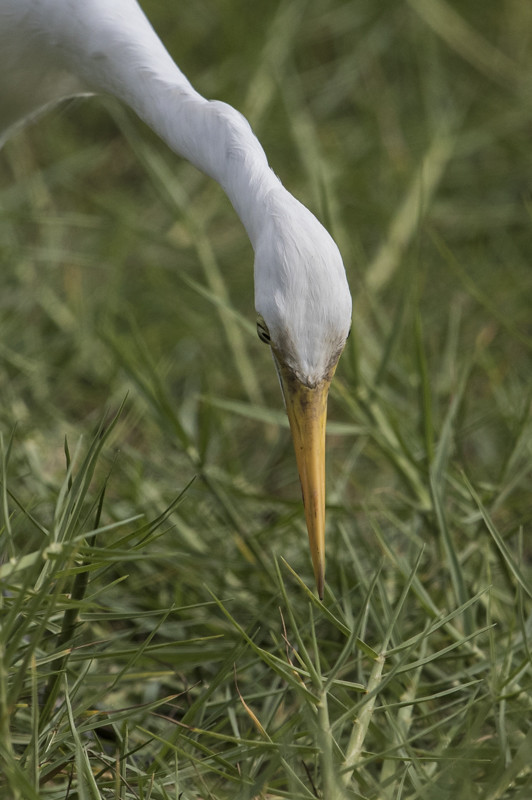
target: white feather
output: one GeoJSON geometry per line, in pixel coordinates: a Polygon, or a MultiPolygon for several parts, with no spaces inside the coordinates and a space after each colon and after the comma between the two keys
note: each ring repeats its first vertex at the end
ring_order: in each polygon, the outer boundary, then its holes
{"type": "Polygon", "coordinates": [[[243,222],[255,251],[255,305],[268,327],[273,348],[303,383],[312,387],[324,378],[335,364],[350,328],[351,301],[342,260],[336,245],[318,220],[284,188],[270,168],[263,150],[244,117],[225,103],[206,100],[198,94],[170,57],[135,0],[0,0],[0,145],[14,127],[67,95],[85,93],[109,93],[126,103],[164,139],[170,147],[220,183],[243,222]]]}

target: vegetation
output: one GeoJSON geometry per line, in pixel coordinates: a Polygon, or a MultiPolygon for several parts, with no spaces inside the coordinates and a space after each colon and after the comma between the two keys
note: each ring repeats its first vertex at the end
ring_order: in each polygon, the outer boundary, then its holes
{"type": "Polygon", "coordinates": [[[315,598],[294,458],[268,349],[255,337],[251,246],[221,189],[166,149],[132,114],[108,100],[71,101],[9,142],[0,157],[0,385],[1,477],[0,795],[7,800],[189,800],[262,799],[525,800],[532,796],[531,525],[532,272],[530,268],[530,88],[532,5],[515,0],[484,4],[452,0],[286,0],[280,3],[209,0],[188,4],[148,0],[143,5],[169,49],[203,95],[225,99],[248,115],[278,175],[331,228],[344,255],[355,301],[353,331],[334,383],[329,413],[327,589],[323,605],[315,598]]]}

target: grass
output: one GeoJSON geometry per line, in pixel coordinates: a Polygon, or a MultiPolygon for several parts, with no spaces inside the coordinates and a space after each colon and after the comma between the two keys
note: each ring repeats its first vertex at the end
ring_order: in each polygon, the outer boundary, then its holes
{"type": "Polygon", "coordinates": [[[229,101],[247,113],[283,181],[331,227],[344,255],[355,300],[353,332],[337,373],[329,412],[327,589],[323,605],[315,598],[293,453],[269,356],[254,330],[251,246],[220,188],[168,152],[131,114],[108,101],[70,102],[9,142],[0,158],[0,326],[1,535],[0,788],[5,800],[326,798],[527,800],[532,794],[531,601],[531,390],[532,358],[530,242],[530,6],[513,0],[488,5],[422,0],[369,2],[195,3],[188,8],[154,0],[144,5],[168,47],[202,93],[229,101]]]}

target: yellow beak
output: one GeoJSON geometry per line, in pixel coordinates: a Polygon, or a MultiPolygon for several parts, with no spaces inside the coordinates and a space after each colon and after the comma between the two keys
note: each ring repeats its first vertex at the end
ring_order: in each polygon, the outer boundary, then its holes
{"type": "Polygon", "coordinates": [[[323,600],[325,567],[325,436],[328,393],[332,375],[314,388],[310,388],[301,383],[293,373],[275,358],[283,392],[294,445],[301,486],[312,561],[317,589],[319,597],[323,600]]]}

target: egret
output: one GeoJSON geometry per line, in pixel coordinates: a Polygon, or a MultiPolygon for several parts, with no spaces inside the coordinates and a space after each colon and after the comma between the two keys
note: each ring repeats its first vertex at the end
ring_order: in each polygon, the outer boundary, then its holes
{"type": "Polygon", "coordinates": [[[264,150],[244,117],[227,103],[207,100],[195,90],[167,52],[135,0],[0,0],[0,145],[20,125],[66,97],[82,94],[110,94],[129,106],[178,154],[221,184],[246,229],[254,251],[254,279],[258,337],[270,347],[283,394],[294,445],[301,486],[314,573],[319,596],[323,599],[325,560],[325,429],[329,386],[351,327],[351,298],[342,259],[335,242],[311,212],[286,190],[269,166],[264,150]]]}

